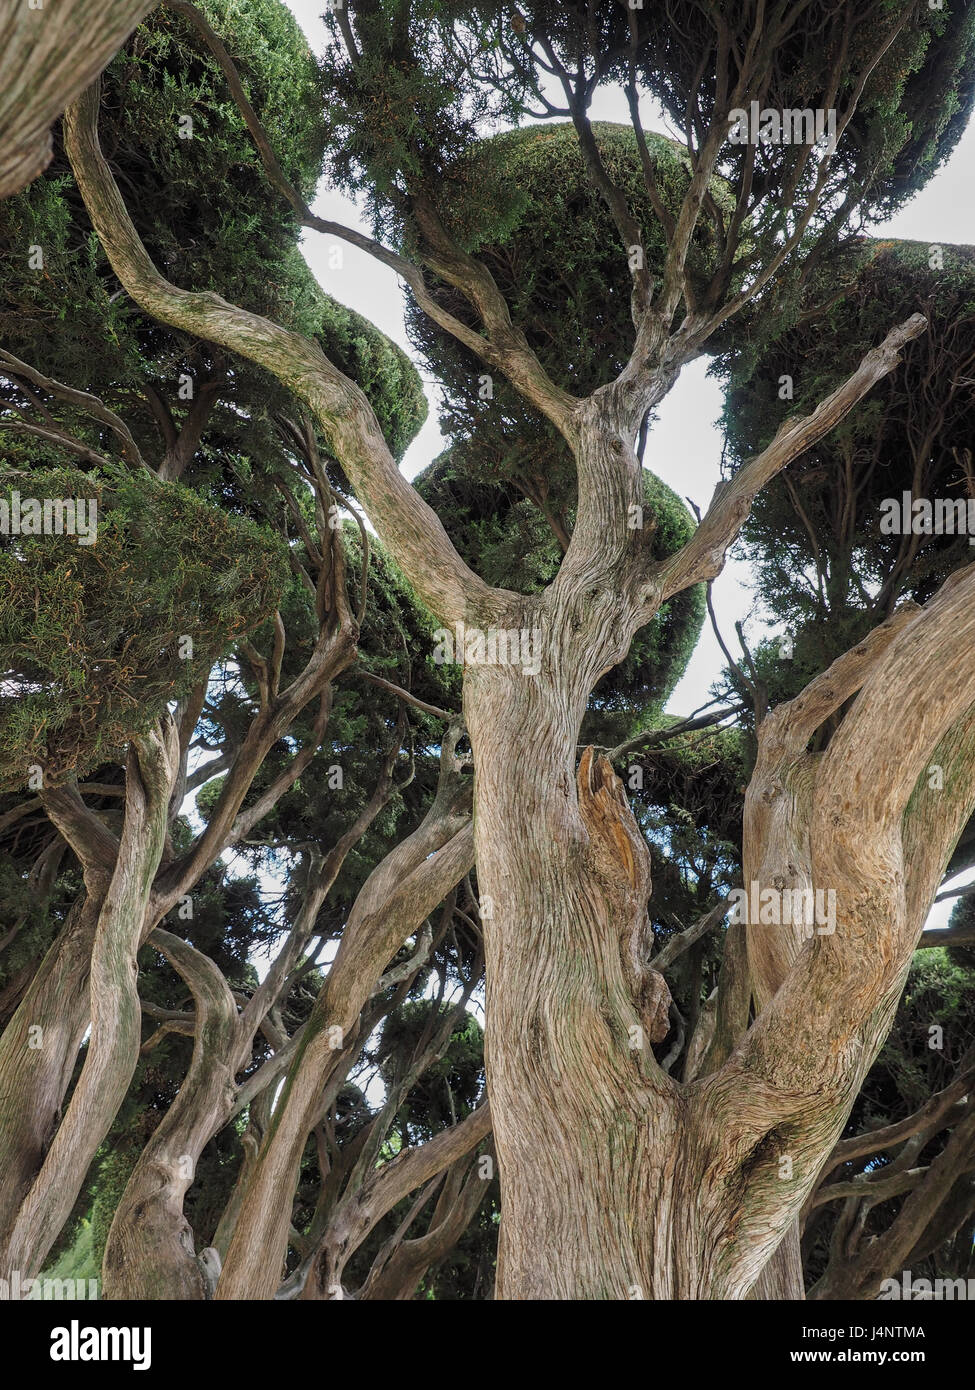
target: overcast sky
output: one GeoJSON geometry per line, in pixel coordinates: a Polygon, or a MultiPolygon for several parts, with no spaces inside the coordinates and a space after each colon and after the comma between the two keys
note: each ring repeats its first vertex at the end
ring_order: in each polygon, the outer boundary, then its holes
{"type": "MultiPolygon", "coordinates": [[[[707,362],[702,360],[688,365],[661,407],[647,446],[645,462],[679,494],[705,509],[720,475],[721,436],[715,425],[721,409],[720,384],[706,376],[707,362]]],[[[872,234],[947,244],[975,242],[975,123],[971,124],[945,168],[892,220],[869,228],[872,234]]],[[[335,266],[336,244],[315,232],[304,233],[303,253],[325,291],[366,316],[406,350],[412,351],[404,330],[401,293],[396,276],[367,254],[343,244],[340,268],[335,266]]],[[[751,612],[746,569],[732,554],[714,589],[714,609],[726,644],[735,647],[734,623],[740,619],[752,641],[762,634],[762,624],[751,612]]],[[[674,713],[685,713],[707,702],[710,686],[725,662],[707,623],[697,648],[668,706],[674,713]]],[[[437,428],[437,385],[425,378],[431,417],[408,451],[402,468],[412,478],[439,453],[443,443],[437,428]]],[[[371,233],[357,206],[343,195],[322,188],[313,207],[319,215],[371,233]]],[[[316,53],[325,47],[325,29],[320,18],[322,0],[286,0],[316,53]]],[[[591,110],[594,119],[630,123],[623,90],[609,88],[598,91],[591,110]]],[[[657,112],[648,107],[641,108],[646,127],[672,135],[657,112]]],[[[944,918],[949,904],[940,906],[931,922],[944,918]]]]}

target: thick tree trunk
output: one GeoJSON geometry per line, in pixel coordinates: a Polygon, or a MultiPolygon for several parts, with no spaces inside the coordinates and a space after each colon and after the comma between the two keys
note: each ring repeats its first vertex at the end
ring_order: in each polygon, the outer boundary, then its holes
{"type": "Polygon", "coordinates": [[[631,501],[615,463],[626,448],[609,420],[598,420],[580,448],[579,473],[593,482],[575,530],[605,537],[597,562],[568,555],[553,586],[540,598],[512,602],[510,611],[491,618],[501,629],[538,630],[542,657],[536,669],[469,661],[465,675],[465,712],[475,760],[475,839],[487,968],[486,1062],[503,1198],[496,1296],[507,1299],[675,1299],[739,1296],[754,1276],[722,1263],[722,1232],[734,1216],[734,1201],[727,1184],[735,1161],[699,1099],[706,1082],[683,1088],[657,1066],[651,1046],[667,1035],[669,991],[649,963],[652,942],[646,909],[650,891],[649,854],[618,780],[605,760],[583,753],[576,772],[578,737],[589,693],[603,672],[623,658],[641,618],[628,538],[620,523],[631,501]]]}
{"type": "MultiPolygon", "coordinates": [[[[486,1059],[503,1191],[497,1297],[523,1299],[744,1298],[775,1256],[766,1284],[778,1297],[798,1296],[794,1222],[819,1168],[839,1136],[854,1097],[889,1028],[940,855],[913,864],[914,880],[905,903],[901,820],[912,789],[940,730],[952,730],[967,708],[964,683],[914,706],[893,740],[889,709],[899,687],[915,681],[918,661],[955,659],[963,683],[970,663],[951,642],[973,580],[967,571],[924,610],[908,609],[837,663],[773,721],[776,778],[758,768],[758,792],[791,809],[758,835],[755,874],[778,889],[827,884],[841,906],[838,931],[765,926],[764,951],[757,958],[759,1018],[719,1069],[681,1088],[656,1066],[648,1045],[659,1036],[646,939],[647,853],[616,778],[586,751],[573,778],[576,744],[587,692],[620,643],[603,591],[559,579],[546,596],[512,611],[503,625],[544,630],[544,655],[538,672],[470,664],[465,677],[465,709],[475,757],[475,835],[487,959],[486,1059]],[[821,721],[867,683],[820,767],[806,762],[807,741],[821,721]],[[877,942],[876,968],[863,971],[864,937],[877,942]],[[786,796],[787,774],[803,786],[786,796]]],[[[942,862],[972,805],[970,768],[930,814],[942,862]]],[[[956,736],[963,751],[970,741],[964,720],[956,736]]]]}
{"type": "Polygon", "coordinates": [[[544,656],[537,675],[509,666],[469,665],[465,677],[465,710],[475,758],[475,837],[487,961],[486,1061],[501,1179],[503,1212],[498,1263],[498,1297],[515,1299],[697,1297],[710,1286],[709,1260],[695,1257],[704,1244],[692,1233],[703,1154],[689,1129],[679,1086],[656,1067],[650,1045],[666,1035],[669,994],[661,977],[647,966],[651,943],[646,908],[650,888],[649,853],[609,764],[584,753],[576,776],[576,743],[590,687],[611,660],[614,623],[602,620],[593,596],[580,593],[557,612],[554,604],[527,602],[502,625],[541,631],[544,656]],[[676,1245],[690,1258],[668,1258],[676,1245]]]}
{"type": "MultiPolygon", "coordinates": [[[[641,423],[699,347],[705,327],[693,314],[672,334],[686,249],[723,133],[715,129],[695,179],[698,202],[672,252],[660,310],[640,313],[635,353],[617,380],[580,402],[555,388],[519,337],[489,277],[447,240],[417,201],[421,230],[481,314],[486,354],[563,435],[576,455],[579,503],[573,536],[555,581],[534,600],[486,587],[449,544],[441,524],[399,473],[362,394],[310,342],[210,295],[184,292],[160,277],[137,237],[97,144],[91,92],[65,118],[66,143],[92,219],[119,278],[140,305],[166,322],[239,352],[270,370],[313,409],[369,517],[428,607],[446,621],[544,631],[544,652],[538,672],[469,663],[464,696],[476,767],[475,837],[488,966],[487,1063],[504,1202],[497,1294],[509,1298],[744,1297],[794,1223],[888,1029],[918,934],[902,819],[931,749],[966,713],[974,667],[971,574],[955,577],[916,620],[888,667],[874,673],[829,746],[809,822],[811,882],[834,887],[843,901],[843,931],[802,943],[783,982],[733,1051],[741,995],[717,1007],[711,1071],[683,1087],[658,1068],[650,1049],[666,1018],[666,992],[647,966],[647,851],[609,766],[584,754],[575,786],[576,742],[588,694],[601,674],[625,658],[634,633],[674,594],[718,574],[760,488],[831,429],[898,362],[900,349],[925,329],[921,314],[898,326],[811,415],[787,420],[766,449],[720,487],[692,539],[668,560],[654,561],[627,519],[643,502],[642,473],[633,448],[641,423]]],[[[329,1060],[320,1034],[325,1025],[352,1026],[363,1001],[342,981],[346,964],[362,968],[362,945],[344,939],[245,1198],[218,1297],[270,1297],[282,1262],[297,1165],[329,1060]]],[[[959,777],[932,859],[951,843],[972,808],[970,772],[959,777]]],[[[859,688],[863,675],[843,694],[818,682],[822,721],[859,688]]],[[[385,960],[406,934],[380,931],[385,960]]]]}
{"type": "Polygon", "coordinates": [[[781,1243],[761,1272],[747,1297],[753,1301],[805,1301],[805,1290],[799,1228],[798,1222],[794,1222],[787,1232],[781,1243]]]}
{"type": "MultiPolygon", "coordinates": [[[[827,708],[836,703],[839,692],[856,688],[866,672],[918,612],[912,607],[901,610],[837,663],[832,680],[816,682],[794,702],[770,713],[758,726],[758,759],[746,793],[743,827],[743,878],[748,908],[742,916],[748,955],[749,980],[756,1015],[770,1003],[809,940],[836,932],[835,895],[832,921],[827,897],[821,890],[817,901],[812,864],[811,822],[822,755],[807,752],[806,744],[827,708]],[[755,916],[754,907],[766,901],[772,907],[766,920],[755,916]]],[[[751,1296],[763,1300],[805,1298],[799,1226],[795,1223],[756,1283],[751,1296]]]]}

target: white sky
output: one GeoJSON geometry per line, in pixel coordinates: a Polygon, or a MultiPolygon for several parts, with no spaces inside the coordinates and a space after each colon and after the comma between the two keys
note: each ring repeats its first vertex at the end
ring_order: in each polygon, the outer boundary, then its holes
{"type": "MultiPolygon", "coordinates": [[[[690,498],[704,511],[720,475],[721,436],[714,426],[722,406],[719,383],[706,377],[706,360],[687,365],[678,382],[662,404],[647,446],[646,464],[682,497],[690,498]]],[[[403,297],[394,273],[363,252],[314,232],[305,232],[301,249],[318,280],[327,293],[363,314],[408,352],[412,352],[403,324],[403,297]],[[334,265],[341,244],[341,267],[334,265]]],[[[870,233],[942,244],[975,242],[975,126],[972,122],[946,167],[892,220],[869,228],[870,233]]],[[[713,591],[716,615],[726,644],[734,651],[738,647],[733,623],[744,620],[750,641],[763,633],[758,619],[749,619],[751,604],[747,588],[748,572],[733,552],[713,591]]],[[[707,622],[696,650],[669,704],[674,713],[685,713],[704,704],[725,661],[707,622]]],[[[444,446],[436,422],[437,386],[425,378],[431,416],[406,453],[403,470],[411,478],[427,466],[444,446]]],[[[371,229],[351,199],[323,187],[313,206],[318,215],[371,233],[371,229]]],[[[325,47],[325,29],[319,17],[323,0],[286,0],[316,53],[325,47]]],[[[594,119],[630,123],[623,90],[609,88],[598,91],[591,110],[594,119]]],[[[646,126],[670,134],[657,114],[646,108],[643,113],[646,126]]],[[[936,907],[929,925],[945,922],[951,903],[936,907]]]]}

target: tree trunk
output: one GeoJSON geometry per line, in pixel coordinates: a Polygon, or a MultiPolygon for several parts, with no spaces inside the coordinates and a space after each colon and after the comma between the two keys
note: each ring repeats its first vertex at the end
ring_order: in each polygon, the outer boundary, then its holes
{"type": "MultiPolygon", "coordinates": [[[[649,854],[610,765],[585,752],[575,779],[576,742],[590,683],[606,654],[581,642],[578,649],[546,662],[536,677],[504,667],[470,666],[465,680],[465,707],[475,760],[475,826],[479,889],[487,958],[486,1062],[500,1172],[503,1210],[498,1261],[498,1297],[521,1299],[694,1298],[710,1288],[709,1260],[695,1258],[703,1243],[692,1233],[703,1153],[690,1131],[679,1087],[654,1063],[650,1044],[666,1036],[669,995],[661,977],[649,968],[649,854]],[[686,1258],[663,1258],[678,1247],[686,1258]]],[[[543,628],[550,615],[530,607],[508,626],[543,628]]]]}
{"type": "MultiPolygon", "coordinates": [[[[636,347],[620,377],[581,402],[555,387],[516,331],[489,275],[452,245],[421,198],[414,202],[420,231],[478,310],[487,337],[464,334],[560,432],[574,451],[578,482],[577,523],[558,574],[545,592],[529,600],[483,584],[450,545],[441,523],[400,474],[364,397],[311,342],[210,295],[184,292],[160,276],[137,237],[97,143],[93,92],[65,117],[66,144],[92,220],[122,283],[146,312],[256,360],[312,409],[370,519],[427,606],[445,621],[542,631],[545,649],[535,674],[466,657],[465,708],[475,756],[475,838],[488,970],[486,1052],[503,1199],[497,1295],[508,1298],[742,1298],[755,1283],[796,1219],[891,1023],[920,927],[928,877],[913,879],[903,817],[933,745],[964,718],[975,673],[975,576],[963,570],[917,615],[891,661],[874,672],[827,748],[809,824],[811,878],[844,899],[843,931],[802,943],[782,984],[735,1047],[740,998],[716,1008],[715,1049],[734,1047],[715,1070],[682,1087],[657,1066],[650,1047],[666,1028],[667,991],[647,962],[648,853],[610,766],[585,752],[575,782],[576,744],[588,694],[670,597],[718,574],[759,490],[837,424],[898,362],[900,350],[926,327],[919,313],[892,331],[811,414],[786,420],[767,447],[720,487],[692,539],[666,560],[655,559],[628,519],[643,503],[642,471],[634,450],[641,423],[719,321],[688,314],[680,330],[671,333],[690,236],[725,132],[714,126],[694,180],[682,239],[673,241],[660,308],[635,307],[636,347]]],[[[347,932],[284,1092],[232,1239],[218,1297],[269,1297],[280,1270],[298,1161],[329,1061],[321,1030],[353,1026],[363,1001],[342,977],[365,951],[347,932]]],[[[973,777],[960,772],[927,858],[943,859],[972,809],[973,777]]],[[[812,731],[859,688],[864,674],[843,694],[829,673],[812,731]]],[[[382,928],[385,960],[406,936],[382,928]]],[[[798,724],[807,711],[806,692],[791,704],[798,724]]]]}
{"type": "Polygon", "coordinates": [[[154,6],[154,0],[117,0],[105,6],[93,6],[86,0],[63,0],[57,5],[31,7],[25,1],[5,6],[3,51],[0,55],[0,198],[17,192],[46,169],[53,151],[50,127],[69,101],[73,100],[108,64],[139,22],[154,6]]]}
{"type": "Polygon", "coordinates": [[[207,1296],[206,1282],[195,1252],[193,1232],[183,1212],[183,1198],[192,1181],[200,1154],[211,1137],[228,1119],[236,1094],[233,1066],[237,1036],[237,1013],[233,997],[220,971],[208,958],[178,938],[158,928],[152,938],[189,985],[195,999],[197,1017],[192,1062],[176,1098],[144,1148],[124,1190],[109,1231],[103,1263],[103,1297],[111,1299],[162,1300],[199,1300],[207,1296]]]}
{"type": "Polygon", "coordinates": [[[971,808],[973,779],[961,773],[930,818],[940,852],[919,863],[905,903],[901,821],[913,787],[941,731],[958,741],[957,761],[970,747],[964,683],[971,660],[956,635],[975,571],[952,581],[924,611],[910,608],[841,659],[796,700],[776,711],[776,768],[804,773],[779,837],[767,823],[758,840],[761,880],[830,885],[842,907],[837,933],[766,926],[757,1021],[719,1069],[681,1088],[660,1070],[648,1048],[665,1031],[666,1005],[647,967],[648,854],[616,777],[587,749],[573,778],[576,744],[587,693],[626,638],[617,620],[626,596],[580,584],[566,564],[546,596],[513,606],[503,625],[544,631],[544,655],[537,673],[470,662],[465,676],[465,710],[475,758],[475,837],[487,960],[486,1063],[503,1192],[497,1294],[508,1299],[743,1298],[785,1240],[789,1243],[765,1279],[780,1297],[798,1295],[794,1221],[822,1163],[838,1138],[863,1077],[886,1036],[930,895],[926,892],[971,808]],[[891,704],[925,661],[946,661],[950,652],[962,684],[942,688],[891,734],[891,704]],[[861,686],[866,686],[814,775],[803,757],[811,732],[861,686]],[[863,970],[864,937],[876,943],[875,966],[863,970]],[[771,862],[786,845],[792,858],[781,876],[771,862]]]}
{"type": "Polygon", "coordinates": [[[100,906],[84,891],[72,906],[62,929],[45,956],[15,1014],[0,1037],[0,1248],[8,1237],[18,1210],[42,1163],[57,1123],[89,1019],[89,977],[92,947],[100,906]]]}
{"type": "Polygon", "coordinates": [[[420,826],[386,856],[371,874],[357,896],[335,958],[306,1025],[240,1209],[217,1292],[218,1299],[272,1298],[281,1281],[291,1217],[292,1199],[308,1134],[318,1121],[326,1082],[341,1061],[345,1042],[359,1026],[360,1015],[390,958],[473,865],[473,835],[470,824],[470,787],[453,755],[460,732],[456,729],[444,738],[441,779],[435,800],[420,826]]]}
{"type": "Polygon", "coordinates": [[[138,1057],[141,1028],[141,1008],[137,990],[137,957],[154,877],[164,847],[169,796],[178,764],[177,739],[169,715],[129,749],[127,765],[125,816],[115,867],[95,929],[90,968],[91,1035],[84,1066],[67,1110],[13,1222],[9,1237],[0,1248],[0,1270],[19,1270],[22,1277],[35,1277],[70,1213],[90,1165],[126,1094],[138,1057]]]}

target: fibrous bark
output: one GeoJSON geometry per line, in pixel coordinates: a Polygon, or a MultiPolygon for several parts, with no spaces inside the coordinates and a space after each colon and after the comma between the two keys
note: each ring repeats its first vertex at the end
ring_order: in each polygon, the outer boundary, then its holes
{"type": "Polygon", "coordinates": [[[21,1270],[21,1277],[33,1277],[40,1268],[69,1213],[90,1164],[127,1091],[137,1061],[141,1036],[141,1011],[137,989],[137,956],[153,881],[164,847],[170,796],[178,765],[178,742],[172,719],[168,716],[131,746],[127,760],[125,814],[116,863],[99,914],[92,947],[89,985],[91,1029],[84,1065],[67,1111],[21,1204],[0,1256],[3,1271],[21,1270]]]}
{"type": "MultiPolygon", "coordinates": [[[[636,347],[620,378],[580,403],[553,389],[511,325],[490,276],[451,242],[421,195],[413,206],[442,278],[464,289],[486,328],[485,352],[559,429],[575,455],[579,492],[576,525],[557,577],[543,594],[528,598],[489,588],[463,564],[436,518],[397,472],[366,401],[312,343],[207,294],[193,294],[166,283],[147,258],[98,149],[90,94],[66,120],[68,150],[94,224],[122,283],[146,311],[261,363],[309,403],[371,520],[425,601],[443,620],[541,633],[539,669],[466,663],[464,706],[475,762],[475,840],[487,958],[487,1073],[502,1185],[499,1298],[740,1298],[746,1296],[791,1230],[887,1032],[930,896],[975,798],[967,718],[975,672],[975,577],[966,570],[896,630],[838,663],[808,709],[798,701],[781,719],[814,729],[848,698],[856,696],[809,783],[798,771],[781,841],[802,852],[795,880],[836,894],[840,914],[835,934],[780,941],[768,954],[749,941],[758,1014],[742,1037],[742,970],[730,971],[735,1007],[716,1002],[715,1048],[692,1082],[680,1086],[657,1065],[652,1050],[666,1018],[666,996],[649,962],[646,907],[650,887],[647,850],[611,772],[586,752],[577,768],[577,740],[590,691],[671,595],[718,574],[760,488],[842,419],[899,360],[900,349],[926,327],[917,314],[892,332],[810,416],[787,420],[768,447],[719,490],[691,540],[667,560],[649,560],[645,537],[628,522],[644,497],[636,443],[647,411],[660,401],[716,320],[688,314],[678,333],[669,332],[684,283],[684,258],[722,140],[710,131],[674,232],[661,303],[649,310],[635,287],[636,347]],[[907,807],[934,747],[954,737],[967,747],[941,807],[928,818],[933,840],[922,863],[907,807]]],[[[374,930],[348,930],[250,1182],[217,1297],[271,1296],[288,1240],[288,1201],[329,1062],[324,1026],[353,1027],[362,1005],[361,978],[405,938],[403,926],[362,911],[374,930]]],[[[434,860],[407,865],[411,917],[430,910],[451,882],[421,884],[434,860]]],[[[436,842],[454,873],[470,858],[463,830],[436,842]]]]}
{"type": "Polygon", "coordinates": [[[0,198],[17,192],[46,169],[53,153],[50,127],[68,104],[101,72],[142,19],[155,7],[156,0],[113,0],[107,4],[93,6],[85,0],[60,0],[56,3],[29,3],[25,0],[4,0],[0,7],[0,198]]]}

